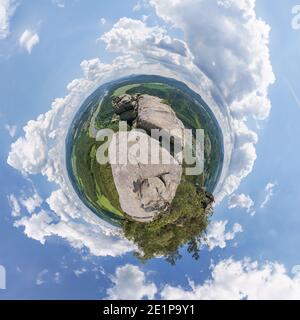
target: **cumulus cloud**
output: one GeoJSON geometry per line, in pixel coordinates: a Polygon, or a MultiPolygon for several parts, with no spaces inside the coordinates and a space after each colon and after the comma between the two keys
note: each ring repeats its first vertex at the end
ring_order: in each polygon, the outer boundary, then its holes
{"type": "MultiPolygon", "coordinates": [[[[65,137],[74,114],[86,96],[113,72],[124,66],[123,61],[117,60],[113,62],[115,69],[108,65],[101,63],[99,59],[88,61],[82,61],[82,67],[85,78],[73,80],[68,86],[69,93],[65,98],[57,99],[53,102],[51,110],[34,120],[29,121],[24,128],[24,135],[11,145],[11,150],[8,157],[8,164],[20,171],[25,175],[29,175],[41,173],[51,182],[55,183],[60,187],[53,191],[45,202],[50,208],[28,216],[25,216],[15,222],[15,227],[23,227],[25,235],[44,244],[49,237],[54,236],[61,237],[74,247],[78,249],[88,248],[93,255],[114,256],[121,255],[134,249],[133,245],[121,236],[120,230],[106,223],[97,217],[85,207],[74,191],[70,184],[65,170],[64,145],[65,137]]],[[[133,63],[129,58],[128,62],[133,63]]]]}
{"type": "Polygon", "coordinates": [[[157,26],[151,27],[147,26],[144,21],[136,20],[128,18],[121,18],[113,27],[110,31],[104,34],[100,39],[104,41],[107,45],[107,49],[114,52],[122,52],[124,53],[130,51],[135,53],[142,49],[145,55],[147,50],[154,55],[153,51],[156,47],[156,50],[160,49],[166,49],[166,52],[172,52],[177,53],[183,56],[187,56],[188,50],[184,42],[178,39],[174,39],[167,35],[167,30],[157,26]]]}
{"type": "Polygon", "coordinates": [[[35,282],[37,286],[40,286],[46,283],[46,280],[50,280],[57,284],[61,283],[62,277],[62,276],[60,272],[55,272],[52,274],[49,273],[51,272],[47,269],[43,269],[42,271],[37,274],[36,280],[35,282]]]}
{"type": "Polygon", "coordinates": [[[277,183],[271,183],[271,182],[267,184],[265,188],[265,195],[264,199],[261,204],[261,209],[264,209],[268,204],[271,200],[274,194],[274,190],[277,185],[277,183]]]}
{"type": "Polygon", "coordinates": [[[20,216],[21,212],[21,208],[18,200],[14,194],[12,194],[8,196],[9,205],[10,205],[12,211],[11,213],[13,217],[17,217],[20,216]]]}
{"type": "Polygon", "coordinates": [[[24,49],[30,54],[31,54],[33,47],[37,45],[40,41],[39,35],[36,32],[26,29],[20,37],[19,42],[20,46],[24,49]]]}
{"type": "Polygon", "coordinates": [[[38,241],[42,244],[45,244],[47,238],[53,236],[57,236],[67,241],[74,248],[79,249],[88,248],[91,254],[98,256],[116,256],[121,255],[133,249],[133,246],[127,241],[109,230],[103,230],[102,225],[94,225],[91,223],[84,222],[81,220],[77,221],[75,220],[61,221],[57,222],[55,218],[50,215],[52,214],[43,210],[41,212],[31,215],[30,217],[26,216],[18,220],[14,223],[15,227],[24,227],[24,232],[28,237],[38,241]]]}
{"type": "Polygon", "coordinates": [[[5,128],[9,134],[11,138],[14,138],[16,134],[17,128],[17,126],[13,125],[6,124],[5,127],[5,128]]]}
{"type": "Polygon", "coordinates": [[[189,280],[190,289],[187,290],[181,287],[175,287],[170,285],[166,285],[161,292],[162,299],[189,300],[237,300],[241,299],[258,300],[280,300],[284,299],[291,300],[298,300],[300,295],[300,277],[298,272],[291,278],[287,273],[283,265],[276,263],[266,263],[261,265],[257,262],[253,262],[249,260],[236,261],[232,259],[220,261],[212,270],[211,279],[206,281],[202,284],[196,284],[189,280]]]}
{"type": "Polygon", "coordinates": [[[219,1],[203,0],[169,0],[165,1],[149,0],[160,17],[174,26],[183,30],[185,40],[194,57],[193,61],[212,81],[221,93],[229,107],[234,120],[233,127],[237,144],[234,148],[233,156],[223,191],[218,197],[219,201],[226,195],[230,194],[237,189],[242,179],[246,177],[252,170],[256,156],[255,147],[256,139],[243,142],[245,130],[254,137],[254,132],[247,128],[246,121],[252,118],[261,120],[268,117],[271,106],[268,97],[268,88],[275,80],[270,60],[269,47],[269,37],[270,27],[255,15],[255,0],[223,0],[219,1]]]}
{"type": "Polygon", "coordinates": [[[166,1],[150,0],[150,2],[155,8],[158,15],[175,26],[182,28],[185,34],[185,39],[195,58],[195,62],[219,88],[235,113],[241,118],[251,116],[262,120],[269,115],[270,105],[267,95],[267,87],[275,81],[270,61],[268,48],[270,27],[256,16],[255,9],[255,0],[223,0],[219,1],[203,0],[190,0],[186,1],[170,0],[166,1]]]}
{"type": "Polygon", "coordinates": [[[148,0],[140,0],[134,5],[133,10],[135,12],[137,12],[143,9],[143,8],[147,8],[149,5],[149,4],[148,0]]]}
{"type": "Polygon", "coordinates": [[[64,8],[65,6],[65,1],[63,0],[52,0],[52,3],[58,7],[60,8],[64,8]]]}
{"type": "Polygon", "coordinates": [[[73,203],[66,193],[61,189],[55,191],[53,191],[48,199],[46,200],[50,208],[53,212],[56,212],[62,221],[68,221],[70,217],[76,219],[81,217],[80,208],[76,203],[73,203]]]}
{"type": "Polygon", "coordinates": [[[133,10],[134,11],[136,12],[141,10],[142,9],[142,5],[140,1],[139,1],[134,5],[133,10]]]}
{"type": "Polygon", "coordinates": [[[40,207],[43,201],[42,199],[36,191],[35,191],[32,196],[27,197],[23,197],[20,199],[20,203],[25,207],[28,212],[32,214],[36,209],[40,207]]]}
{"type": "MultiPolygon", "coordinates": [[[[101,221],[83,205],[70,184],[65,169],[65,136],[74,115],[85,98],[102,83],[131,74],[157,74],[177,79],[186,83],[203,97],[215,114],[224,134],[225,153],[224,166],[218,189],[218,201],[236,190],[242,179],[250,173],[256,158],[255,145],[257,141],[257,134],[249,129],[247,121],[252,118],[259,119],[265,118],[269,111],[269,103],[267,97],[267,87],[274,79],[269,60],[268,41],[268,26],[255,17],[254,0],[245,1],[170,0],[161,2],[153,1],[157,14],[166,21],[176,25],[184,31],[184,40],[169,36],[167,28],[155,25],[150,26],[144,21],[122,18],[107,32],[99,38],[106,43],[107,50],[120,54],[110,63],[104,63],[99,59],[84,60],[81,64],[83,77],[70,82],[67,87],[68,93],[66,97],[55,100],[48,112],[29,122],[24,128],[24,135],[12,144],[8,159],[9,164],[26,175],[42,173],[49,181],[58,184],[58,189],[45,200],[50,209],[16,221],[16,226],[23,226],[26,234],[42,243],[50,236],[57,236],[61,237],[77,248],[87,247],[95,255],[118,255],[132,250],[133,246],[121,236],[119,230],[101,221]],[[213,67],[203,65],[212,62],[213,67]]],[[[211,226],[211,248],[218,246],[224,247],[224,242],[231,239],[243,229],[237,223],[232,232],[226,232],[223,222],[211,226]]]]}
{"type": "Polygon", "coordinates": [[[25,136],[18,139],[11,147],[11,151],[8,157],[8,163],[23,173],[30,174],[35,174],[40,172],[42,168],[46,161],[47,148],[46,143],[47,138],[45,133],[46,129],[50,126],[50,119],[46,115],[38,117],[37,121],[29,121],[27,125],[24,128],[25,136]]]}
{"type": "Polygon", "coordinates": [[[38,274],[36,280],[36,285],[40,286],[41,285],[45,283],[45,278],[48,273],[49,273],[48,269],[45,269],[43,270],[39,273],[38,274]]]}
{"type": "Polygon", "coordinates": [[[107,299],[142,299],[144,298],[153,299],[158,296],[164,300],[240,300],[244,299],[253,300],[298,300],[300,295],[300,277],[299,268],[295,269],[292,276],[289,275],[283,265],[276,262],[267,262],[262,264],[256,261],[252,261],[247,258],[238,261],[231,258],[222,260],[215,265],[211,265],[211,275],[207,281],[197,284],[189,278],[188,287],[189,288],[167,284],[158,289],[155,283],[147,280],[145,273],[139,268],[130,264],[117,268],[115,275],[112,278],[113,286],[107,290],[107,299]]]}
{"type": "Polygon", "coordinates": [[[35,189],[34,189],[32,193],[33,194],[27,195],[23,192],[22,191],[22,196],[17,198],[14,194],[9,195],[8,198],[9,204],[12,210],[12,215],[13,217],[17,217],[21,215],[21,207],[26,209],[27,213],[32,214],[36,211],[36,209],[40,208],[43,202],[43,200],[35,189]]]}
{"type": "Polygon", "coordinates": [[[74,270],[74,275],[75,273],[76,277],[79,277],[84,274],[88,271],[86,268],[82,267],[83,268],[74,270]]]}
{"type": "Polygon", "coordinates": [[[247,209],[247,213],[248,212],[252,211],[254,204],[254,202],[249,195],[241,194],[234,194],[229,198],[228,207],[230,209],[239,208],[243,208],[247,209]]]}
{"type": "Polygon", "coordinates": [[[133,265],[127,264],[127,265],[117,268],[115,275],[111,279],[114,285],[111,288],[107,289],[107,299],[114,300],[133,300],[150,299],[154,299],[157,289],[156,284],[147,282],[145,275],[138,267],[133,265]]]}
{"type": "Polygon", "coordinates": [[[300,275],[300,265],[294,265],[292,268],[291,273],[294,275],[300,275]]]}
{"type": "Polygon", "coordinates": [[[46,201],[51,210],[42,211],[30,217],[24,217],[14,224],[18,227],[24,226],[24,232],[30,237],[44,243],[48,237],[53,235],[62,237],[77,248],[87,247],[93,255],[118,255],[133,250],[134,246],[128,241],[122,238],[119,230],[107,224],[99,219],[82,204],[69,182],[65,169],[65,147],[64,143],[67,132],[74,115],[85,98],[102,83],[111,79],[138,72],[154,74],[163,68],[154,64],[152,70],[146,61],[125,54],[117,58],[109,64],[102,63],[100,59],[84,60],[81,64],[84,78],[72,80],[67,87],[69,94],[65,97],[54,101],[50,110],[45,114],[41,115],[35,120],[30,120],[24,128],[24,135],[11,145],[11,149],[7,159],[8,164],[20,171],[25,175],[29,175],[41,173],[51,182],[58,184],[60,188],[52,193],[46,201]],[[53,212],[59,223],[53,222],[53,212]]]}
{"type": "Polygon", "coordinates": [[[100,23],[103,25],[105,25],[107,22],[105,18],[103,16],[100,20],[100,23]]]}
{"type": "Polygon", "coordinates": [[[227,219],[224,221],[212,221],[208,228],[206,238],[206,243],[210,251],[216,248],[225,248],[227,244],[227,241],[230,241],[234,239],[237,234],[243,232],[243,229],[241,225],[237,223],[234,224],[232,230],[230,231],[226,231],[226,227],[228,223],[227,219]]]}
{"type": "Polygon", "coordinates": [[[39,241],[43,244],[45,243],[45,237],[51,235],[51,233],[46,231],[47,226],[48,228],[48,224],[52,221],[50,217],[46,212],[43,211],[37,214],[34,214],[30,217],[24,217],[14,223],[14,226],[17,227],[23,226],[24,228],[24,232],[28,237],[39,241]]]}
{"type": "Polygon", "coordinates": [[[16,1],[12,0],[0,0],[0,40],[5,39],[10,33],[10,19],[14,13],[16,8],[16,1]]]}
{"type": "Polygon", "coordinates": [[[59,272],[55,272],[53,278],[54,282],[57,284],[61,282],[61,273],[59,272]]]}

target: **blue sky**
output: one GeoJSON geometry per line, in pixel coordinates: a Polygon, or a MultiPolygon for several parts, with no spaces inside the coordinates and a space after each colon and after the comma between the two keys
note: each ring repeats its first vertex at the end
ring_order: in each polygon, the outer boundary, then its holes
{"type": "MultiPolygon", "coordinates": [[[[53,1],[19,0],[14,13],[9,19],[9,34],[0,41],[0,138],[2,147],[0,151],[0,238],[0,264],[7,269],[7,289],[0,291],[0,299],[101,299],[108,296],[117,298],[132,297],[136,298],[175,297],[165,289],[170,288],[173,293],[180,287],[180,297],[202,298],[201,286],[208,279],[213,279],[212,271],[218,264],[231,258],[236,263],[244,261],[245,256],[259,265],[251,270],[258,287],[262,285],[259,272],[276,262],[285,267],[285,271],[276,271],[268,277],[272,286],[273,277],[284,274],[281,286],[292,288],[294,299],[300,292],[298,278],[292,271],[294,266],[300,265],[300,237],[298,229],[300,224],[299,147],[300,125],[299,127],[300,106],[295,97],[300,89],[298,70],[300,58],[300,30],[294,30],[291,26],[292,15],[291,10],[298,1],[256,1],[256,15],[271,26],[269,42],[270,60],[277,81],[267,89],[272,108],[269,116],[262,121],[250,119],[247,123],[258,136],[256,147],[257,158],[251,172],[242,180],[234,194],[250,196],[254,204],[249,210],[238,203],[234,209],[228,209],[228,196],[216,208],[212,221],[227,222],[225,233],[219,235],[225,242],[224,246],[218,242],[214,248],[206,246],[202,248],[200,261],[195,261],[182,249],[183,258],[173,267],[162,259],[154,259],[142,265],[130,251],[120,254],[98,256],[90,252],[88,247],[75,248],[64,238],[54,234],[43,244],[24,233],[23,227],[17,228],[13,224],[24,216],[31,216],[23,207],[18,218],[12,216],[8,198],[12,193],[20,202],[36,193],[44,200],[58,187],[55,183],[49,183],[41,173],[24,177],[20,172],[6,163],[13,142],[24,135],[22,129],[29,120],[35,119],[49,110],[54,99],[68,94],[66,86],[74,79],[83,77],[80,62],[97,58],[107,65],[120,54],[116,50],[112,52],[106,49],[106,43],[98,40],[104,33],[109,32],[122,16],[143,21],[143,15],[150,15],[145,23],[149,26],[159,25],[167,30],[169,36],[185,40],[193,51],[194,42],[184,37],[184,32],[178,27],[171,27],[160,13],[175,14],[148,6],[146,0],[139,10],[132,10],[138,1],[111,1],[107,3],[96,1],[70,0],[60,1],[65,7],[60,7],[53,1]],[[19,42],[26,29],[39,36],[39,42],[34,45],[30,53],[19,42]],[[132,292],[124,292],[126,275],[135,279],[134,285],[140,286],[136,297],[132,292]],[[268,192],[264,189],[269,183],[271,192],[269,202],[261,209],[268,192]],[[243,232],[232,232],[235,224],[242,226],[243,232]],[[189,285],[189,279],[194,280],[197,290],[189,285]],[[7,125],[14,132],[11,137],[7,125]]],[[[246,266],[243,271],[234,273],[236,281],[232,285],[240,285],[239,279],[249,274],[246,266]]],[[[218,282],[214,279],[210,289],[219,293],[218,282]]],[[[249,295],[253,294],[249,288],[241,287],[249,295]]],[[[39,208],[49,210],[45,201],[39,208]]],[[[228,288],[229,295],[237,288],[228,288]]],[[[233,268],[231,264],[223,267],[228,269],[233,268]]]]}

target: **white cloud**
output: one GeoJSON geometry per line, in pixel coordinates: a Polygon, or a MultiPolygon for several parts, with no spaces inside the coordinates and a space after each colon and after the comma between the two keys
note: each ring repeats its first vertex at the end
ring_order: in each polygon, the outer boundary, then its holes
{"type": "Polygon", "coordinates": [[[53,104],[53,108],[45,114],[41,115],[35,120],[30,120],[23,129],[25,133],[24,137],[19,138],[16,142],[11,145],[11,151],[8,157],[8,164],[25,174],[36,174],[41,172],[43,168],[45,168],[47,161],[47,155],[49,155],[48,145],[47,143],[51,134],[55,136],[55,131],[51,127],[55,125],[54,121],[55,113],[60,114],[61,105],[60,104],[61,100],[57,99],[53,104]]]}
{"type": "Polygon", "coordinates": [[[6,124],[5,127],[5,128],[8,132],[12,139],[13,138],[14,138],[16,134],[17,128],[17,126],[13,125],[6,124]]]}
{"type": "Polygon", "coordinates": [[[133,265],[127,264],[127,265],[117,268],[115,275],[111,278],[114,286],[108,289],[107,290],[107,299],[114,300],[139,300],[147,298],[148,299],[154,299],[157,289],[156,284],[147,282],[145,275],[138,267],[133,265]]]}
{"type": "Polygon", "coordinates": [[[26,51],[30,54],[31,54],[33,47],[37,45],[40,41],[39,35],[37,33],[27,29],[27,30],[24,31],[19,40],[20,47],[26,49],[26,51]]]}
{"type": "Polygon", "coordinates": [[[61,281],[61,274],[59,272],[55,272],[54,275],[53,279],[56,284],[60,283],[61,281]]]}
{"type": "Polygon", "coordinates": [[[36,284],[37,286],[41,286],[41,285],[45,284],[46,280],[46,278],[53,281],[53,282],[57,284],[61,283],[61,273],[59,272],[54,272],[50,277],[50,273],[48,269],[43,269],[42,271],[37,274],[36,280],[36,284]]]}
{"type": "Polygon", "coordinates": [[[102,64],[98,58],[90,61],[83,61],[81,65],[86,78],[73,80],[68,86],[69,93],[64,99],[57,99],[53,102],[51,110],[34,120],[28,122],[24,129],[25,134],[12,144],[8,159],[8,164],[22,172],[25,175],[42,173],[51,182],[58,184],[59,188],[50,195],[46,201],[51,210],[44,210],[29,217],[25,216],[15,222],[15,227],[23,227],[26,235],[44,244],[49,237],[56,236],[63,238],[72,246],[78,249],[88,248],[93,255],[102,256],[118,256],[134,249],[134,245],[122,237],[120,230],[104,222],[86,208],[78,198],[69,182],[68,177],[65,173],[64,145],[64,138],[74,114],[85,97],[107,77],[112,73],[116,73],[123,68],[127,70],[127,66],[124,61],[133,64],[131,59],[117,60],[111,65],[102,64]]]}
{"type": "Polygon", "coordinates": [[[29,197],[23,197],[20,199],[20,203],[25,207],[28,212],[32,214],[36,209],[40,207],[43,201],[42,199],[36,191],[29,197]]]}
{"type": "Polygon", "coordinates": [[[135,12],[140,11],[142,7],[142,5],[140,1],[139,1],[134,5],[133,10],[135,12]]]}
{"type": "Polygon", "coordinates": [[[233,194],[229,199],[228,205],[229,209],[239,208],[243,208],[247,209],[247,212],[253,211],[254,202],[249,195],[241,194],[233,194]]]}
{"type": "Polygon", "coordinates": [[[47,238],[53,236],[58,236],[67,241],[73,247],[77,249],[82,249],[85,247],[89,248],[90,253],[96,256],[116,256],[121,255],[135,248],[126,240],[122,238],[110,230],[105,230],[101,225],[101,221],[97,224],[89,223],[78,220],[78,221],[71,219],[68,221],[62,221],[57,222],[52,218],[50,213],[43,210],[39,213],[28,217],[27,215],[14,223],[15,227],[24,227],[24,232],[28,237],[38,241],[42,244],[45,244],[47,238]]]}
{"type": "Polygon", "coordinates": [[[237,189],[242,179],[251,172],[256,158],[255,146],[256,140],[241,142],[240,130],[247,130],[249,134],[253,133],[248,129],[246,124],[251,118],[260,119],[265,119],[269,114],[271,106],[268,97],[268,88],[275,80],[270,60],[269,47],[269,35],[270,27],[255,15],[255,0],[223,0],[219,1],[203,0],[169,0],[165,1],[149,0],[161,18],[184,31],[184,38],[194,57],[194,63],[210,78],[221,93],[230,109],[232,117],[235,121],[233,129],[238,146],[234,148],[233,155],[222,192],[217,199],[221,200],[224,196],[232,193],[237,189]]]}
{"type": "Polygon", "coordinates": [[[45,237],[49,236],[52,234],[47,229],[49,223],[52,221],[50,216],[46,214],[46,212],[42,211],[40,213],[36,214],[34,214],[30,217],[26,216],[15,222],[14,225],[16,227],[24,227],[24,232],[28,237],[41,242],[43,245],[45,242],[45,237]]]}
{"type": "Polygon", "coordinates": [[[107,22],[105,18],[103,16],[100,20],[100,23],[103,25],[105,25],[107,22]]]}
{"type": "Polygon", "coordinates": [[[218,200],[222,199],[226,195],[231,195],[239,186],[242,180],[249,175],[252,171],[255,161],[257,157],[256,153],[255,146],[258,140],[257,134],[248,128],[246,124],[242,121],[237,120],[233,118],[232,123],[232,129],[235,135],[234,147],[231,158],[229,168],[225,182],[221,192],[218,196],[218,200]]]}
{"type": "Polygon", "coordinates": [[[16,2],[13,0],[0,0],[0,40],[5,39],[10,33],[10,19],[14,13],[16,8],[16,2]]]}
{"type": "MultiPolygon", "coordinates": [[[[77,248],[87,247],[95,255],[118,255],[132,250],[133,246],[121,236],[119,230],[101,221],[82,204],[69,182],[65,167],[65,136],[74,115],[85,98],[102,83],[124,76],[137,73],[154,74],[170,77],[183,81],[200,94],[210,106],[218,119],[224,135],[225,151],[224,167],[218,188],[219,200],[235,191],[243,178],[251,172],[256,157],[255,146],[258,135],[247,127],[247,118],[263,118],[269,113],[269,105],[266,96],[268,86],[273,78],[268,56],[268,27],[255,17],[254,1],[227,1],[228,6],[224,6],[225,1],[170,0],[159,3],[152,1],[161,17],[178,25],[184,32],[186,41],[169,36],[165,27],[155,26],[147,26],[146,22],[125,18],[120,19],[109,32],[100,37],[106,43],[107,49],[120,54],[110,64],[102,63],[98,58],[81,62],[83,77],[72,81],[68,86],[68,96],[54,101],[50,110],[36,119],[28,122],[24,129],[24,135],[12,144],[8,159],[8,163],[26,175],[40,173],[60,187],[46,200],[51,210],[29,217],[23,218],[15,224],[23,227],[26,234],[44,243],[50,235],[60,236],[77,248]],[[199,14],[214,34],[208,33],[217,41],[209,42],[206,25],[199,25],[199,14]],[[209,66],[206,70],[201,64],[213,57],[215,71],[209,66]],[[206,14],[204,9],[210,9],[210,15],[206,14]],[[192,17],[186,17],[189,9],[192,17]],[[213,18],[210,22],[204,14],[213,18]],[[226,62],[221,55],[225,52],[226,62]],[[242,110],[236,105],[243,105],[242,110]],[[207,51],[200,50],[203,46],[207,51]],[[202,52],[203,58],[202,62],[200,56],[202,52]],[[217,96],[219,90],[222,95],[217,96]],[[53,213],[56,218],[53,222],[53,213]]],[[[242,230],[237,224],[234,232],[223,232],[223,236],[211,236],[213,246],[224,246],[224,242],[242,230]]],[[[223,228],[221,223],[219,230],[223,228]]]]}
{"type": "Polygon", "coordinates": [[[102,266],[95,266],[92,270],[92,271],[95,275],[95,279],[99,280],[101,277],[102,276],[107,276],[107,274],[105,270],[102,266]]]}
{"type": "Polygon", "coordinates": [[[270,27],[255,15],[255,0],[223,0],[219,1],[201,0],[176,1],[172,0],[163,1],[155,0],[149,1],[155,7],[157,14],[177,27],[182,28],[185,34],[185,38],[188,45],[195,57],[195,62],[214,82],[219,88],[234,112],[241,118],[251,116],[262,120],[269,115],[270,105],[267,95],[267,87],[274,81],[274,77],[269,56],[268,41],[270,27]]]}
{"type": "Polygon", "coordinates": [[[50,272],[46,269],[42,270],[37,276],[36,281],[36,285],[40,286],[41,285],[45,283],[45,279],[46,275],[50,272]]]}
{"type": "Polygon", "coordinates": [[[149,55],[153,57],[161,58],[169,52],[173,52],[182,56],[187,57],[189,53],[186,45],[182,40],[169,37],[165,29],[157,26],[151,27],[147,26],[144,21],[127,18],[121,18],[113,27],[112,29],[99,38],[107,44],[107,50],[118,52],[126,53],[130,52],[134,54],[140,51],[144,56],[149,57],[149,55]]]}
{"type": "Polygon", "coordinates": [[[88,271],[86,268],[82,267],[83,268],[74,270],[74,275],[75,273],[76,277],[80,277],[80,276],[88,271]]]}
{"type": "Polygon", "coordinates": [[[12,211],[11,213],[13,217],[17,217],[20,216],[21,212],[21,208],[18,200],[14,194],[12,194],[8,196],[9,205],[10,205],[12,211]]]}
{"type": "Polygon", "coordinates": [[[212,221],[209,226],[207,231],[206,238],[206,243],[210,251],[216,248],[222,248],[222,249],[226,247],[227,241],[230,241],[234,239],[237,234],[243,232],[242,226],[236,222],[233,226],[232,230],[230,231],[226,231],[226,227],[228,223],[227,219],[224,221],[212,221]]]}
{"type": "Polygon", "coordinates": [[[186,290],[181,287],[175,287],[170,285],[166,285],[161,292],[161,299],[206,300],[233,300],[243,299],[256,300],[281,300],[283,299],[298,300],[300,295],[300,278],[298,273],[291,277],[286,273],[285,267],[277,263],[266,263],[260,266],[258,262],[252,262],[246,259],[241,261],[235,261],[231,259],[220,261],[212,270],[211,279],[206,281],[202,284],[196,284],[190,280],[190,289],[186,290]]]}
{"type": "Polygon", "coordinates": [[[299,276],[300,274],[300,265],[294,265],[292,268],[291,273],[296,276],[299,276]]]}
{"type": "Polygon", "coordinates": [[[80,218],[81,213],[80,212],[80,207],[78,207],[76,203],[72,202],[70,198],[60,189],[59,190],[53,191],[48,199],[46,200],[50,208],[54,213],[55,211],[62,221],[68,221],[70,217],[74,219],[79,218],[80,218]]]}
{"type": "Polygon", "coordinates": [[[158,39],[164,38],[165,30],[159,27],[147,27],[142,21],[123,17],[116,24],[114,24],[113,28],[102,36],[101,38],[107,45],[107,49],[111,51],[118,52],[128,52],[128,50],[135,51],[142,45],[144,45],[148,42],[151,44],[158,39]]]}
{"type": "Polygon", "coordinates": [[[141,11],[143,8],[147,8],[149,5],[149,4],[148,0],[138,0],[140,1],[136,1],[138,2],[134,5],[133,10],[135,12],[141,11]]]}
{"type": "Polygon", "coordinates": [[[27,212],[31,214],[34,213],[37,208],[40,208],[43,202],[42,198],[39,195],[35,189],[31,195],[30,196],[23,193],[23,195],[19,198],[18,198],[13,194],[9,195],[8,197],[9,203],[12,209],[12,217],[16,217],[20,216],[21,212],[21,206],[25,208],[27,212]]]}
{"type": "Polygon", "coordinates": [[[261,204],[261,209],[264,209],[271,200],[274,194],[274,190],[277,185],[277,183],[268,183],[265,188],[265,197],[261,204]]]}
{"type": "MultiPolygon", "coordinates": [[[[212,94],[215,90],[215,86],[212,82],[194,63],[194,57],[187,45],[184,41],[169,36],[166,29],[158,26],[147,26],[145,21],[136,20],[128,18],[121,18],[113,27],[110,31],[104,34],[100,39],[107,44],[107,50],[124,54],[120,58],[124,59],[125,54],[130,55],[136,66],[139,73],[154,74],[171,77],[184,82],[201,95],[211,108],[215,115],[223,131],[225,148],[224,161],[224,167],[216,192],[224,191],[220,198],[233,190],[226,190],[222,186],[228,172],[234,140],[227,106],[220,99],[216,102],[212,94]]],[[[239,173],[239,182],[242,178],[249,165],[243,171],[239,173]]]]}
{"type": "Polygon", "coordinates": [[[291,277],[283,265],[276,262],[268,262],[261,264],[256,261],[252,261],[248,258],[238,261],[231,259],[222,260],[215,265],[211,266],[211,277],[202,283],[197,284],[189,279],[188,284],[188,288],[166,284],[159,290],[154,282],[148,281],[144,272],[139,268],[130,264],[117,268],[116,273],[112,278],[113,286],[107,290],[107,299],[128,299],[139,300],[144,298],[153,299],[158,295],[164,300],[239,300],[243,299],[254,300],[298,300],[300,295],[300,274],[297,268],[291,277]]]}
{"type": "Polygon", "coordinates": [[[52,0],[52,3],[58,7],[60,8],[64,8],[65,6],[65,1],[63,0],[52,0]]]}

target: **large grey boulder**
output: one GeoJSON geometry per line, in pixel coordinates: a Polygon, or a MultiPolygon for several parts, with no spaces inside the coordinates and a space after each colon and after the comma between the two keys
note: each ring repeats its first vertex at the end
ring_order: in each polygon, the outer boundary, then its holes
{"type": "Polygon", "coordinates": [[[113,106],[118,117],[123,121],[127,121],[136,128],[144,129],[148,134],[152,134],[152,137],[158,140],[164,137],[166,142],[170,141],[178,146],[179,149],[182,148],[184,141],[184,126],[181,120],[179,120],[176,114],[168,104],[164,103],[162,99],[158,97],[145,94],[139,95],[141,94],[133,95],[126,94],[115,98],[113,101],[113,106]],[[156,129],[160,132],[156,132],[157,136],[152,132],[156,129]]]}
{"type": "Polygon", "coordinates": [[[151,129],[172,130],[184,130],[184,125],[178,118],[176,114],[171,107],[167,104],[163,102],[163,100],[158,97],[147,95],[145,94],[138,97],[138,106],[137,127],[142,128],[147,131],[151,132],[151,129]]]}
{"type": "Polygon", "coordinates": [[[116,115],[120,115],[125,112],[134,110],[137,104],[137,102],[138,96],[133,96],[126,94],[119,97],[114,98],[112,103],[115,110],[116,115]]]}
{"type": "Polygon", "coordinates": [[[169,152],[160,146],[159,142],[146,134],[135,130],[129,132],[115,133],[112,138],[109,148],[109,160],[111,164],[114,182],[119,195],[119,199],[122,210],[132,218],[137,221],[144,222],[152,221],[156,214],[167,211],[171,203],[175,196],[177,188],[180,182],[182,173],[181,165],[171,156],[169,152]],[[151,156],[154,152],[159,159],[164,159],[163,164],[162,162],[154,164],[151,163],[151,156]],[[124,164],[124,155],[127,155],[127,163],[124,164]],[[137,151],[142,149],[142,155],[137,151]],[[120,158],[123,158],[123,163],[120,163],[120,158]]]}
{"type": "Polygon", "coordinates": [[[130,95],[126,94],[113,100],[113,106],[117,115],[120,120],[127,121],[137,129],[144,129],[143,133],[136,130],[126,133],[118,133],[113,136],[109,149],[109,159],[111,164],[114,181],[117,189],[122,210],[135,220],[143,222],[148,222],[152,220],[157,213],[167,212],[175,196],[177,188],[181,180],[182,170],[180,163],[170,154],[170,148],[160,144],[160,138],[168,138],[174,144],[178,142],[181,147],[182,145],[184,125],[177,117],[172,108],[161,99],[157,97],[144,94],[140,95],[130,95]],[[159,135],[150,137],[154,128],[160,130],[159,135]],[[129,161],[125,163],[119,160],[125,157],[129,161]],[[141,150],[142,155],[138,154],[137,150],[141,150]],[[154,158],[157,162],[153,163],[154,158]]]}

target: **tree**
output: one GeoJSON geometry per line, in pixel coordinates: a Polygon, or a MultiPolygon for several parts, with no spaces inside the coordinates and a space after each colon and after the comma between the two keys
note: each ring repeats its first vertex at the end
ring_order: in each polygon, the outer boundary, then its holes
{"type": "Polygon", "coordinates": [[[157,256],[164,256],[169,263],[174,264],[181,258],[179,250],[183,245],[188,244],[188,252],[192,254],[193,258],[198,260],[200,256],[200,243],[208,224],[211,212],[210,208],[213,201],[213,196],[205,190],[197,188],[190,180],[187,176],[184,176],[177,190],[176,195],[168,212],[160,214],[150,223],[143,223],[134,221],[127,217],[123,223],[123,229],[126,237],[134,242],[138,247],[139,251],[134,254],[144,262],[157,256]]]}

